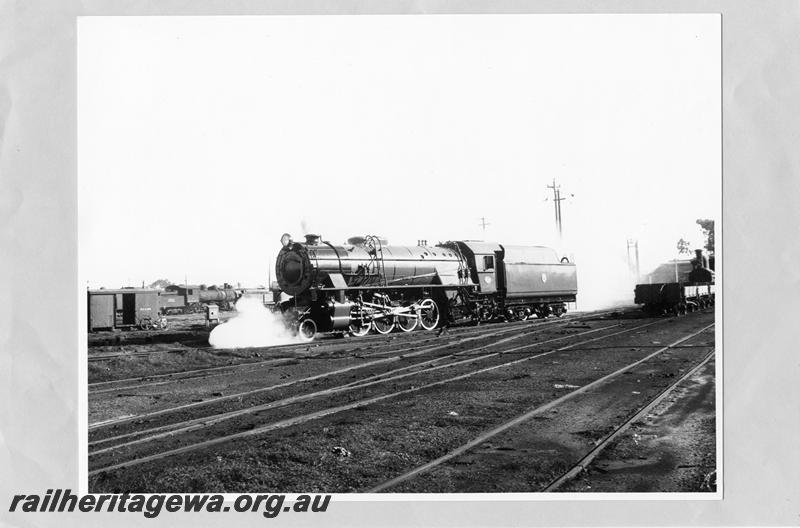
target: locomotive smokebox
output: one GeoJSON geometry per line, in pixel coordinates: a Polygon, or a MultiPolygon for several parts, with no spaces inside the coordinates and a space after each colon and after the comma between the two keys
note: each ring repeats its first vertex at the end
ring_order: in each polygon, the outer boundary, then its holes
{"type": "Polygon", "coordinates": [[[295,244],[285,247],[279,252],[276,263],[276,276],[280,290],[290,295],[296,295],[304,291],[312,284],[314,271],[306,249],[300,244],[295,244]]]}

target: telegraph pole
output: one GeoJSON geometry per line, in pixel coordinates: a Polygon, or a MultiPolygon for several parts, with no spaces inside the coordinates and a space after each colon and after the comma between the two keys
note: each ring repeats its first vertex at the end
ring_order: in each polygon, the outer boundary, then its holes
{"type": "Polygon", "coordinates": [[[562,238],[562,224],[561,207],[560,202],[565,199],[561,197],[560,190],[560,185],[557,185],[554,177],[553,184],[546,187],[553,189],[554,197],[554,202],[555,220],[559,236],[559,238],[562,238]]]}
{"type": "Polygon", "coordinates": [[[561,202],[564,198],[561,198],[560,187],[555,190],[557,196],[556,200],[557,216],[558,217],[557,222],[559,234],[560,238],[562,235],[562,225],[561,202]]]}
{"type": "Polygon", "coordinates": [[[485,233],[485,229],[487,225],[491,225],[490,224],[489,222],[486,222],[486,218],[485,217],[481,217],[481,223],[479,224],[478,225],[482,227],[484,233],[485,233]]]}
{"type": "Polygon", "coordinates": [[[638,281],[640,274],[639,258],[638,243],[638,239],[627,239],[627,253],[629,269],[631,273],[635,273],[638,281]],[[634,250],[634,260],[632,260],[631,255],[631,248],[635,249],[634,250]]]}

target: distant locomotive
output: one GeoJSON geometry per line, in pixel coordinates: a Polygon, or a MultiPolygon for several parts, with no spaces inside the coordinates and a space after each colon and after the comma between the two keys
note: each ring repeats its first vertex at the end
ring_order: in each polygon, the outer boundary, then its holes
{"type": "Polygon", "coordinates": [[[637,284],[634,291],[635,303],[642,305],[643,310],[650,313],[663,313],[668,312],[676,315],[680,315],[713,305],[715,301],[715,275],[713,270],[709,269],[709,262],[701,250],[696,250],[696,256],[693,260],[671,262],[663,264],[647,276],[647,283],[637,284]]]}
{"type": "Polygon", "coordinates": [[[277,307],[295,327],[302,338],[310,340],[319,332],[347,332],[361,337],[373,330],[384,335],[396,328],[408,332],[420,326],[429,331],[441,324],[488,321],[494,319],[519,320],[530,317],[559,316],[566,312],[566,303],[575,301],[577,293],[576,266],[565,258],[559,259],[554,249],[537,246],[505,246],[500,244],[471,241],[453,241],[433,246],[390,246],[382,239],[372,236],[350,239],[346,245],[335,246],[314,235],[307,235],[304,243],[296,243],[287,233],[280,239],[283,246],[276,260],[276,277],[281,290],[292,297],[277,307]]]}
{"type": "Polygon", "coordinates": [[[226,284],[223,288],[207,287],[203,285],[169,285],[159,295],[159,311],[163,314],[197,313],[203,310],[206,304],[212,303],[218,306],[223,310],[230,310],[241,295],[241,291],[232,288],[226,284]]]}

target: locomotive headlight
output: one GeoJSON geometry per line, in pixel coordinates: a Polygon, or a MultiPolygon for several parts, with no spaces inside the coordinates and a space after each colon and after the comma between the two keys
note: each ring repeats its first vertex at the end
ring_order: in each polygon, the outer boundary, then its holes
{"type": "Polygon", "coordinates": [[[287,247],[291,245],[293,241],[291,235],[287,233],[286,233],[284,234],[283,234],[280,240],[283,247],[287,247]]]}

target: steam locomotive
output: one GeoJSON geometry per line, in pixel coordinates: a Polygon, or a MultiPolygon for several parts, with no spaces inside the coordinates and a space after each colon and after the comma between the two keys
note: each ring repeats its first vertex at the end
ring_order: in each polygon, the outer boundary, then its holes
{"type": "Polygon", "coordinates": [[[208,288],[204,285],[168,285],[164,291],[159,293],[159,312],[164,315],[201,312],[207,304],[212,303],[218,306],[223,310],[230,310],[242,294],[240,290],[233,289],[228,283],[221,287],[212,286],[208,288]]]}
{"type": "Polygon", "coordinates": [[[281,237],[282,248],[276,259],[276,277],[280,289],[291,297],[276,306],[303,339],[312,340],[318,332],[348,332],[355,336],[363,336],[371,331],[386,334],[397,328],[406,333],[419,327],[431,331],[439,325],[487,321],[496,319],[517,320],[533,317],[560,316],[566,312],[566,303],[575,301],[577,293],[576,266],[566,258],[559,259],[555,249],[538,246],[512,246],[476,241],[452,241],[432,246],[422,242],[417,246],[391,246],[383,239],[373,236],[351,238],[346,245],[333,245],[316,235],[306,235],[304,243],[294,242],[288,233],[281,237]]]}

